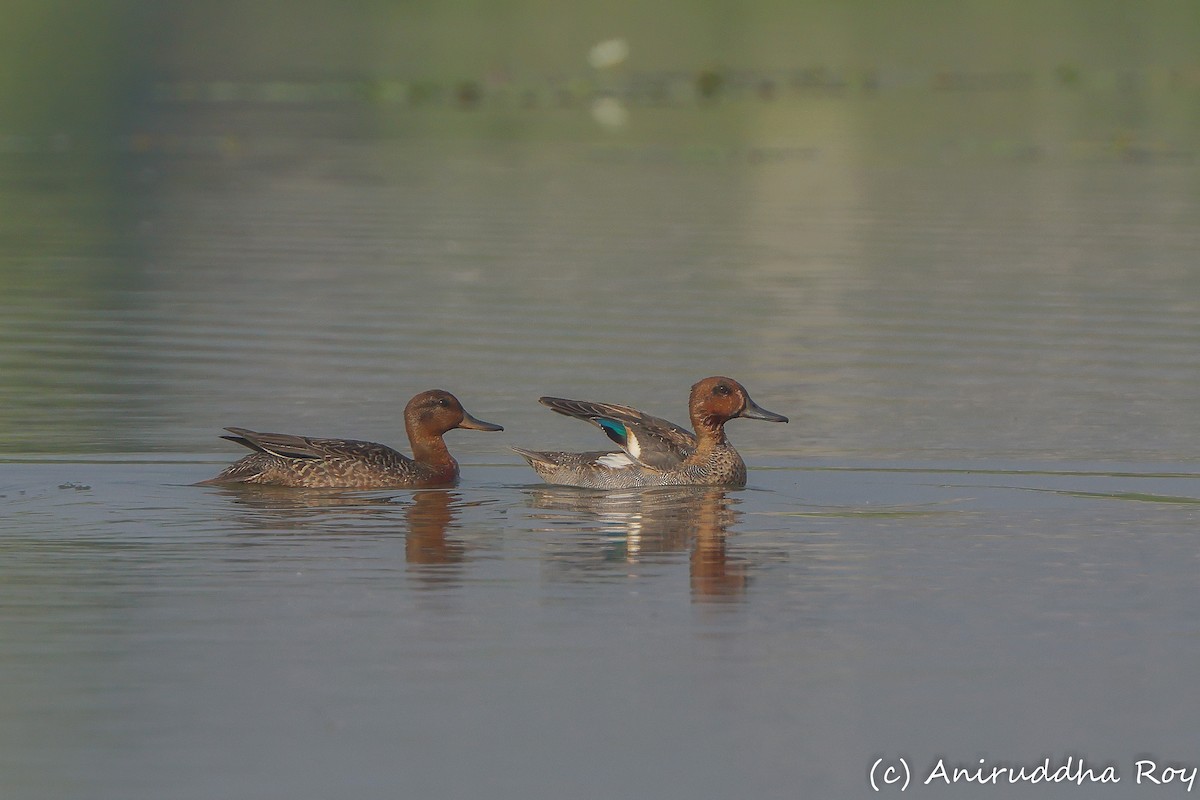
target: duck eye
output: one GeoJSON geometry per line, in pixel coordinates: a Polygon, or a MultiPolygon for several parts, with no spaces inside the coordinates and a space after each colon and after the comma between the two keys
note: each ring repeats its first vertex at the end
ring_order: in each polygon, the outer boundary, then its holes
{"type": "Polygon", "coordinates": [[[717,395],[726,396],[730,395],[731,391],[730,387],[724,384],[718,384],[713,388],[713,393],[717,395]]]}
{"type": "Polygon", "coordinates": [[[449,407],[449,403],[448,399],[443,397],[438,399],[437,404],[442,407],[449,407]]]}

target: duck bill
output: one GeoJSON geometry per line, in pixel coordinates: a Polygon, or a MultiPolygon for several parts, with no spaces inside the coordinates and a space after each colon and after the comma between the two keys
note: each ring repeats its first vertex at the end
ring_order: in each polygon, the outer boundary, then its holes
{"type": "Polygon", "coordinates": [[[746,406],[738,416],[743,418],[767,421],[788,423],[789,419],[785,416],[768,411],[760,407],[751,399],[747,395],[747,401],[746,406]]]}
{"type": "Polygon", "coordinates": [[[463,419],[457,427],[460,428],[492,432],[504,430],[502,426],[480,420],[464,412],[463,419]]]}

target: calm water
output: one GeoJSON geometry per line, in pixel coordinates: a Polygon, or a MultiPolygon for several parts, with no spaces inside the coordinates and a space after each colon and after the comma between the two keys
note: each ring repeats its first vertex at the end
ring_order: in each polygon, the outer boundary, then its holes
{"type": "Polygon", "coordinates": [[[971,122],[971,97],[885,97],[771,106],[641,110],[627,133],[541,131],[480,141],[459,131],[461,112],[429,111],[427,132],[351,131],[319,113],[190,107],[166,113],[144,143],[101,165],[72,154],[11,155],[2,167],[7,212],[0,333],[0,794],[15,798],[851,797],[868,795],[873,760],[903,756],[921,774],[943,757],[951,764],[1060,762],[1069,755],[1120,771],[1118,786],[923,789],[915,794],[1132,797],[1135,758],[1197,764],[1200,472],[1200,171],[1183,128],[1127,116],[1141,138],[1116,140],[1108,117],[1010,132],[971,122]],[[540,393],[629,403],[683,423],[688,385],[715,372],[739,377],[761,405],[792,417],[788,427],[736,420],[729,430],[751,467],[748,489],[598,494],[542,486],[507,446],[597,448],[596,431],[537,406],[540,393]],[[436,386],[453,390],[473,414],[506,425],[504,434],[451,433],[465,478],[455,491],[367,493],[223,490],[190,486],[241,454],[217,437],[224,425],[404,443],[398,411],[414,392],[436,386]],[[911,102],[927,104],[929,128],[881,137],[877,123],[911,102]]]}

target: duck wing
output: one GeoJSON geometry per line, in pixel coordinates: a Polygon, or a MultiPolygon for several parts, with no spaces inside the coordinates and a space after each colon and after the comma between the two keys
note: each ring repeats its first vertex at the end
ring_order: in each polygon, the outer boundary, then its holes
{"type": "Polygon", "coordinates": [[[627,406],[542,396],[538,401],[557,413],[587,421],[597,426],[633,460],[647,467],[662,470],[676,467],[694,453],[696,446],[695,436],[689,431],[666,420],[649,415],[627,406]]]}
{"type": "Polygon", "coordinates": [[[288,434],[257,432],[242,428],[226,427],[230,434],[221,437],[256,451],[283,458],[298,459],[348,458],[364,460],[373,455],[385,454],[394,457],[399,454],[385,446],[363,441],[314,438],[288,434]]]}

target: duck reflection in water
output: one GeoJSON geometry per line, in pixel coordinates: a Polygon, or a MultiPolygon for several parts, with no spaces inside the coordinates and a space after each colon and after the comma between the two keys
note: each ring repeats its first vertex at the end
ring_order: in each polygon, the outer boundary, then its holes
{"type": "Polygon", "coordinates": [[[268,486],[238,485],[219,488],[219,492],[241,509],[229,518],[239,526],[274,534],[270,539],[257,538],[255,544],[277,543],[280,535],[293,535],[307,539],[337,537],[340,542],[354,537],[366,541],[403,534],[405,538],[405,562],[410,565],[458,565],[466,559],[467,549],[463,542],[447,536],[448,531],[457,527],[457,519],[464,502],[456,490],[423,490],[399,495],[391,494],[385,496],[346,491],[282,489],[268,486]],[[396,507],[402,503],[404,524],[399,523],[396,507]]]}
{"type": "Polygon", "coordinates": [[[405,515],[408,525],[406,540],[406,559],[409,564],[432,565],[456,564],[465,560],[466,548],[462,541],[447,538],[446,534],[456,520],[456,509],[462,502],[457,493],[445,491],[422,491],[414,494],[411,503],[405,508],[405,515]]]}
{"type": "Polygon", "coordinates": [[[727,554],[727,532],[743,514],[734,508],[741,502],[726,489],[711,487],[673,487],[624,493],[598,492],[561,487],[535,488],[529,491],[536,518],[553,525],[554,531],[561,532],[560,522],[604,538],[599,559],[593,542],[576,542],[554,560],[567,570],[595,572],[622,563],[629,572],[629,566],[672,563],[671,554],[689,552],[690,585],[694,601],[733,599],[742,597],[749,583],[745,561],[727,554]]]}

